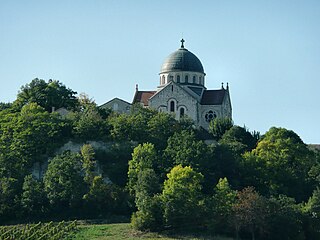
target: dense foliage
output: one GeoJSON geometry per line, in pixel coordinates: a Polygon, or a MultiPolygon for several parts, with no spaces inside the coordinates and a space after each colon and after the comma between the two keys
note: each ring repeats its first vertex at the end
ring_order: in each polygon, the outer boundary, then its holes
{"type": "Polygon", "coordinates": [[[132,225],[139,230],[163,231],[202,231],[212,235],[221,234],[256,239],[320,239],[320,153],[309,149],[296,133],[287,129],[273,127],[262,136],[256,132],[250,132],[247,128],[234,125],[230,119],[215,119],[210,124],[209,133],[194,127],[190,119],[175,120],[172,115],[158,112],[133,105],[131,115],[121,114],[99,108],[91,99],[84,95],[76,97],[76,93],[59,82],[36,79],[20,89],[16,102],[0,104],[0,223],[35,221],[44,219],[101,218],[114,214],[131,216],[132,225]],[[51,110],[63,107],[68,110],[68,115],[62,115],[51,110]]]}

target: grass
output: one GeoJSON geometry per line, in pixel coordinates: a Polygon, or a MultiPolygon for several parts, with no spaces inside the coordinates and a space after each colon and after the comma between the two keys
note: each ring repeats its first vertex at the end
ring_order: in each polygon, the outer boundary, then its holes
{"type": "Polygon", "coordinates": [[[112,224],[90,225],[79,225],[79,230],[72,239],[81,240],[137,240],[135,239],[157,240],[161,239],[162,240],[185,239],[196,240],[210,239],[217,240],[232,240],[232,238],[214,237],[203,237],[199,238],[191,236],[179,236],[175,237],[163,235],[156,233],[145,233],[138,231],[132,229],[129,223],[121,223],[117,224],[112,224]]]}

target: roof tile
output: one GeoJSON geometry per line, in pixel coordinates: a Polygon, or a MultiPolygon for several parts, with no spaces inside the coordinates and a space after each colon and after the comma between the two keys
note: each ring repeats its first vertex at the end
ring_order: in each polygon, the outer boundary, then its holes
{"type": "Polygon", "coordinates": [[[143,103],[144,106],[148,106],[148,102],[149,98],[150,98],[157,92],[155,91],[136,91],[136,94],[135,95],[132,103],[134,104],[135,103],[143,103]]]}
{"type": "Polygon", "coordinates": [[[203,93],[201,101],[201,105],[221,105],[223,101],[225,94],[226,90],[225,89],[222,89],[218,90],[205,90],[203,93]]]}

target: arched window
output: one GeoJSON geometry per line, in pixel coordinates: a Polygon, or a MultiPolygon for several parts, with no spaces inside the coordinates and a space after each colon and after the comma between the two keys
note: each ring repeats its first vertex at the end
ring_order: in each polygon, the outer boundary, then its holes
{"type": "Polygon", "coordinates": [[[185,78],[185,82],[188,83],[188,75],[186,75],[185,78]]]}
{"type": "Polygon", "coordinates": [[[176,102],[172,101],[170,103],[170,112],[174,112],[175,110],[175,103],[176,102]]]}
{"type": "Polygon", "coordinates": [[[177,83],[180,83],[180,75],[177,75],[177,83]]]}
{"type": "Polygon", "coordinates": [[[170,81],[173,81],[173,78],[175,77],[171,76],[169,77],[170,81]]]}
{"type": "Polygon", "coordinates": [[[165,84],[165,76],[163,74],[162,79],[162,84],[165,84]]]}
{"type": "Polygon", "coordinates": [[[196,76],[193,76],[193,82],[195,85],[196,81],[196,76]]]}
{"type": "Polygon", "coordinates": [[[200,75],[199,80],[199,84],[203,85],[202,82],[202,77],[200,75]]]}
{"type": "Polygon", "coordinates": [[[180,108],[180,118],[183,118],[185,114],[185,109],[184,108],[180,108]]]}

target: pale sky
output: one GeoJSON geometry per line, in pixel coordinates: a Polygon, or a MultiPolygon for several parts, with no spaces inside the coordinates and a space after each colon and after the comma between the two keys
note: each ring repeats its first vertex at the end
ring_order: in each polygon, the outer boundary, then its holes
{"type": "Polygon", "coordinates": [[[291,0],[254,0],[250,1],[226,0],[191,1],[167,0],[156,1],[144,0],[127,1],[115,0],[57,0],[53,1],[45,0],[0,0],[0,102],[12,102],[21,86],[26,84],[36,77],[46,80],[51,79],[59,80],[68,87],[80,93],[85,92],[100,105],[117,96],[131,103],[137,83],[140,90],[155,90],[159,82],[159,72],[163,61],[171,53],[179,48],[182,35],[186,41],[184,46],[201,60],[206,74],[206,88],[211,89],[220,88],[222,82],[229,82],[235,124],[264,133],[272,126],[283,127],[295,131],[305,143],[320,143],[320,48],[320,0],[303,0],[299,1],[291,0]]]}

